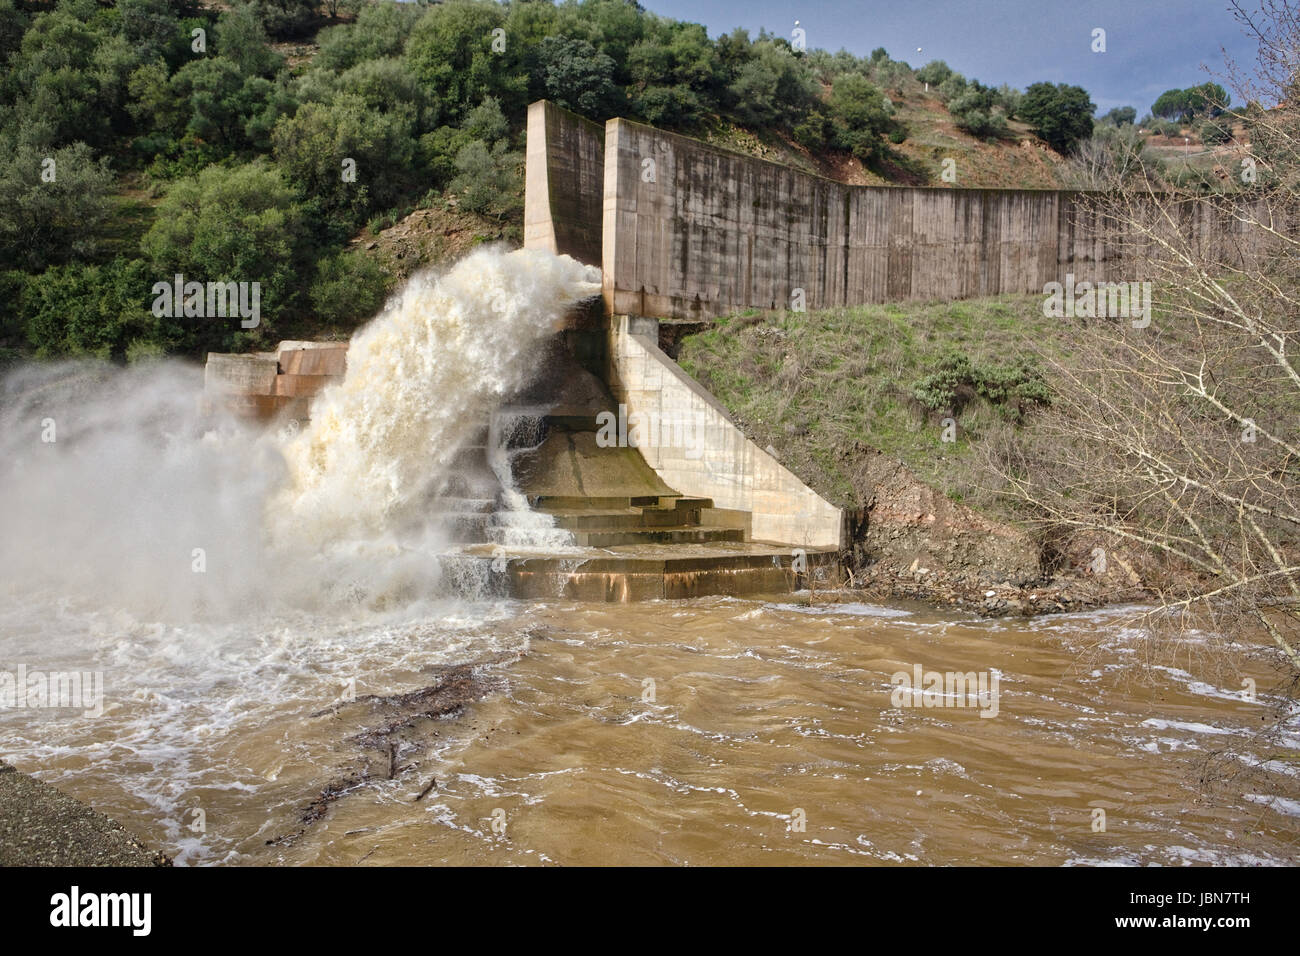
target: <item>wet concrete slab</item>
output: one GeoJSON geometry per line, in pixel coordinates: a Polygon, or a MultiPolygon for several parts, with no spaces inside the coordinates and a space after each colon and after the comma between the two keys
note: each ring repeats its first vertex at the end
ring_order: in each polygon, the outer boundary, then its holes
{"type": "Polygon", "coordinates": [[[807,550],[757,542],[706,541],[694,543],[627,544],[603,548],[574,548],[551,550],[544,554],[479,545],[466,547],[461,554],[485,561],[505,562],[501,579],[509,596],[531,599],[568,599],[599,602],[622,602],[722,595],[787,594],[809,586],[826,587],[837,582],[838,553],[828,550],[807,550]]]}

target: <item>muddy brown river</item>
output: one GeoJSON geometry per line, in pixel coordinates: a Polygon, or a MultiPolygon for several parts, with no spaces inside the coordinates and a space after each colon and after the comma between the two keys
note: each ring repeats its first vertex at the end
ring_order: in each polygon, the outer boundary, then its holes
{"type": "Polygon", "coordinates": [[[1150,660],[1130,608],[1012,620],[983,620],[964,613],[862,603],[803,604],[807,596],[771,600],[718,598],[622,605],[443,602],[350,623],[298,618],[207,628],[153,625],[61,600],[8,605],[1,615],[7,669],[20,664],[103,673],[103,715],[36,707],[0,709],[0,753],[19,767],[96,806],[185,864],[484,864],[912,864],[1288,864],[1296,862],[1300,820],[1295,737],[1265,747],[1251,738],[1272,711],[1275,678],[1263,661],[1217,682],[1188,662],[1150,660]],[[892,676],[929,671],[984,676],[986,696],[900,694],[892,676]],[[1216,753],[1214,777],[1250,770],[1208,790],[1199,783],[1207,758],[1216,753]],[[1255,700],[1242,688],[1243,675],[1258,682],[1255,700]]]}

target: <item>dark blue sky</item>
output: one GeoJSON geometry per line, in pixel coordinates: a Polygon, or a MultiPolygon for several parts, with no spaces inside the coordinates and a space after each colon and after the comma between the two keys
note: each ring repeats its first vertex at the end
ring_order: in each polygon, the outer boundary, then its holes
{"type": "Polygon", "coordinates": [[[1101,113],[1118,105],[1133,105],[1141,117],[1163,90],[1214,80],[1225,85],[1223,48],[1242,65],[1253,64],[1256,49],[1229,12],[1227,0],[898,0],[680,0],[640,0],[646,8],[661,15],[704,24],[712,37],[741,25],[755,35],[761,26],[788,38],[797,18],[806,31],[808,48],[846,49],[861,56],[882,45],[892,56],[916,67],[932,59],[944,59],[957,71],[994,86],[1004,83],[1020,88],[1041,80],[1078,84],[1090,92],[1101,113]],[[1107,53],[1091,53],[1093,28],[1105,28],[1107,53]]]}

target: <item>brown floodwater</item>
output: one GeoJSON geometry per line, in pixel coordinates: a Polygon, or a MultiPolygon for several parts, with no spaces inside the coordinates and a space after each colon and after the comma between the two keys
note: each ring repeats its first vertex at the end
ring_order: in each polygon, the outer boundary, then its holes
{"type": "Polygon", "coordinates": [[[1295,734],[1266,748],[1251,738],[1271,714],[1274,677],[1263,662],[1245,669],[1258,683],[1259,699],[1247,700],[1238,675],[1220,684],[1178,660],[1151,664],[1129,607],[1025,619],[989,620],[919,607],[847,603],[805,606],[804,598],[712,598],[624,605],[449,602],[362,623],[295,619],[200,630],[152,625],[66,605],[8,610],[2,620],[10,661],[104,671],[105,710],[99,718],[53,709],[0,710],[0,754],[109,814],[182,862],[196,864],[1158,864],[1295,863],[1300,825],[1295,734]],[[891,674],[924,671],[975,673],[989,681],[983,699],[949,693],[926,700],[894,693],[891,674]],[[1198,780],[1215,753],[1215,775],[1255,769],[1208,790],[1198,780]],[[390,699],[444,682],[446,693],[390,699]]]}

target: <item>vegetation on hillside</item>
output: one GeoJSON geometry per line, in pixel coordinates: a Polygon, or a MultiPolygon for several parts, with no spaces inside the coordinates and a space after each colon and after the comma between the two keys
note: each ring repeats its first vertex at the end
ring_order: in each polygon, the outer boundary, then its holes
{"type": "Polygon", "coordinates": [[[784,462],[818,491],[842,507],[861,508],[874,490],[856,480],[863,451],[878,450],[901,459],[923,482],[1002,518],[1010,516],[996,496],[980,483],[972,457],[981,442],[1003,441],[1031,409],[1051,401],[1036,352],[1068,357],[1072,350],[1071,332],[1058,320],[1044,318],[1042,296],[1005,296],[948,303],[901,303],[805,312],[747,313],[723,318],[710,328],[681,341],[678,362],[727,406],[760,447],[772,445],[784,462]]]}

